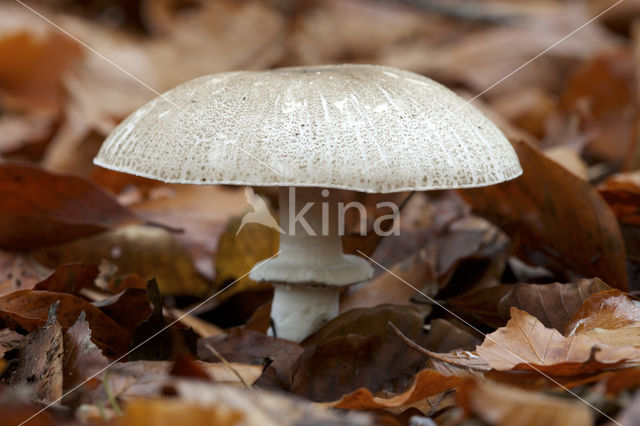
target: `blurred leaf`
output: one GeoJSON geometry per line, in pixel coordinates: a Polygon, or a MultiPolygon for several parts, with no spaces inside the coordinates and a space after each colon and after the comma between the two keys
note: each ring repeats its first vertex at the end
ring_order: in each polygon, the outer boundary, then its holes
{"type": "Polygon", "coordinates": [[[53,31],[45,36],[35,37],[28,33],[19,32],[8,35],[4,34],[0,39],[0,61],[3,65],[0,71],[0,92],[4,101],[14,109],[36,109],[59,113],[62,108],[64,94],[62,84],[62,79],[67,71],[81,56],[81,50],[77,43],[62,34],[53,31]]]}
{"type": "Polygon", "coordinates": [[[147,319],[152,312],[146,289],[132,288],[126,288],[117,294],[92,303],[98,308],[113,320],[133,335],[138,325],[147,319]]]}
{"type": "Polygon", "coordinates": [[[294,426],[304,424],[354,426],[363,426],[372,424],[368,415],[353,413],[343,414],[317,406],[306,401],[285,394],[270,392],[259,389],[247,389],[225,385],[217,385],[198,380],[177,380],[173,386],[177,395],[171,398],[133,399],[128,402],[125,412],[118,425],[125,426],[171,426],[178,424],[186,426],[229,425],[263,426],[268,425],[294,426]]]}
{"type": "Polygon", "coordinates": [[[24,338],[22,334],[17,333],[8,328],[3,328],[5,329],[0,330],[0,358],[3,358],[6,353],[11,351],[21,346],[24,338]]]}
{"type": "Polygon", "coordinates": [[[49,269],[38,264],[31,256],[20,253],[16,253],[0,250],[0,296],[18,290],[27,289],[31,289],[49,273],[49,269]]]}
{"type": "Polygon", "coordinates": [[[623,290],[628,289],[625,260],[625,250],[617,220],[605,202],[593,187],[545,156],[527,142],[514,139],[513,144],[520,159],[524,174],[515,180],[490,187],[461,190],[463,195],[477,212],[498,224],[520,245],[519,250],[526,256],[535,260],[535,264],[549,267],[566,274],[565,268],[584,276],[598,276],[610,285],[623,290]]]}
{"type": "MultiPolygon", "coordinates": [[[[341,300],[341,313],[357,308],[373,307],[382,303],[399,304],[407,304],[413,296],[426,300],[415,291],[415,290],[401,281],[399,277],[419,289],[429,286],[433,288],[436,280],[434,262],[434,258],[423,251],[397,264],[390,268],[391,272],[386,271],[369,282],[351,289],[341,300]]],[[[428,315],[431,309],[431,305],[423,305],[419,307],[428,315]]]]}
{"type": "Polygon", "coordinates": [[[635,108],[636,99],[635,90],[633,57],[629,48],[611,49],[597,55],[579,66],[569,78],[559,106],[574,120],[567,119],[569,126],[579,126],[581,134],[586,135],[587,141],[586,152],[592,157],[618,165],[624,164],[630,154],[636,117],[635,108]]]}
{"type": "Polygon", "coordinates": [[[590,295],[611,288],[598,278],[592,279],[579,279],[571,283],[533,284],[520,283],[512,285],[502,285],[474,290],[447,300],[447,305],[459,314],[467,318],[472,318],[492,327],[496,328],[504,326],[510,318],[510,308],[515,307],[525,311],[534,316],[546,327],[552,327],[563,333],[572,316],[590,295]]]}
{"type": "Polygon", "coordinates": [[[582,401],[569,399],[522,390],[509,386],[497,384],[490,381],[475,381],[469,382],[460,389],[458,395],[460,403],[469,414],[473,413],[486,422],[494,425],[507,426],[545,426],[588,425],[593,424],[592,410],[582,401]]]}
{"type": "Polygon", "coordinates": [[[53,174],[34,166],[23,164],[0,163],[0,222],[4,224],[0,229],[0,247],[15,250],[28,250],[64,242],[105,231],[125,222],[132,222],[136,220],[132,212],[121,206],[103,190],[84,178],[66,175],[53,174]]]}
{"type": "Polygon", "coordinates": [[[551,375],[572,375],[597,371],[640,357],[640,350],[630,346],[614,347],[582,334],[565,337],[554,329],[546,328],[534,317],[516,308],[511,308],[511,318],[505,327],[501,328],[487,336],[481,345],[477,347],[478,354],[493,368],[497,370],[538,370],[551,375]]]}
{"type": "Polygon", "coordinates": [[[255,223],[247,223],[236,236],[241,223],[240,217],[235,217],[230,220],[225,231],[220,237],[217,256],[215,260],[216,274],[216,284],[218,288],[229,282],[239,279],[240,280],[224,293],[224,297],[229,297],[238,292],[258,287],[263,288],[268,285],[262,283],[256,283],[248,277],[248,273],[256,263],[268,258],[277,252],[279,243],[279,234],[277,230],[255,223]]]}
{"type": "Polygon", "coordinates": [[[190,295],[202,295],[208,290],[208,285],[197,273],[185,248],[174,240],[169,232],[161,228],[144,226],[130,226],[57,246],[45,248],[33,253],[34,258],[46,265],[56,266],[64,263],[79,262],[99,265],[104,258],[118,266],[118,274],[136,273],[147,279],[156,278],[163,294],[190,295]]]}
{"type": "Polygon", "coordinates": [[[61,265],[52,273],[33,287],[34,290],[39,290],[79,295],[82,288],[90,288],[95,286],[94,282],[98,275],[98,268],[94,265],[90,265],[78,263],[61,265]]]}
{"type": "Polygon", "coordinates": [[[600,193],[607,202],[618,219],[621,223],[626,224],[640,226],[640,171],[633,171],[635,172],[620,173],[609,176],[602,184],[598,186],[600,193]]]}

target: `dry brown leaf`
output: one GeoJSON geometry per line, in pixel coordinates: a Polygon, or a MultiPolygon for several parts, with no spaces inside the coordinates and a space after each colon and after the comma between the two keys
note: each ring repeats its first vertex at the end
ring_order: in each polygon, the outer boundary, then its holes
{"type": "MultiPolygon", "coordinates": [[[[65,392],[79,385],[84,384],[89,389],[94,385],[90,383],[85,384],[85,381],[109,365],[109,360],[103,355],[101,350],[91,341],[91,330],[83,312],[78,318],[73,326],[69,328],[63,336],[63,342],[64,352],[62,368],[63,370],[63,387],[65,392]]],[[[79,394],[66,396],[66,402],[71,398],[79,396],[79,394]]]]}
{"type": "MultiPolygon", "coordinates": [[[[360,287],[350,291],[341,300],[340,311],[344,312],[358,308],[373,307],[382,303],[401,304],[407,304],[413,296],[423,299],[415,290],[401,281],[399,277],[419,289],[423,288],[425,283],[435,282],[434,260],[428,256],[423,251],[391,267],[391,272],[386,272],[360,287]]],[[[430,305],[421,305],[426,310],[431,310],[430,305]]]]}
{"type": "Polygon", "coordinates": [[[23,386],[34,385],[36,399],[47,403],[56,401],[63,395],[63,341],[62,330],[56,319],[55,310],[50,310],[49,321],[25,337],[20,351],[17,369],[12,374],[9,381],[13,386],[23,386]]]}
{"type": "Polygon", "coordinates": [[[168,231],[162,228],[146,226],[129,226],[117,230],[43,249],[32,254],[42,264],[54,266],[67,263],[76,262],[99,265],[104,258],[118,266],[118,274],[137,273],[145,279],[156,278],[163,294],[188,295],[202,295],[207,291],[209,286],[197,272],[186,249],[174,239],[168,231]]]}
{"type": "Polygon", "coordinates": [[[586,299],[580,308],[572,317],[570,322],[566,325],[566,335],[570,336],[584,333],[595,328],[608,329],[616,329],[628,326],[640,322],[640,301],[618,290],[607,290],[592,295],[586,299]]]}
{"type": "Polygon", "coordinates": [[[74,176],[53,174],[33,165],[4,163],[0,167],[0,222],[4,223],[0,230],[0,247],[15,250],[33,249],[67,241],[101,232],[123,223],[132,223],[137,220],[131,211],[121,206],[103,190],[84,178],[74,176]]]}
{"type": "Polygon", "coordinates": [[[473,413],[490,424],[504,426],[554,426],[577,425],[591,425],[594,421],[591,409],[583,401],[567,399],[540,393],[530,392],[488,381],[479,382],[468,383],[459,392],[460,403],[468,412],[473,413]]]}
{"type": "Polygon", "coordinates": [[[600,193],[607,202],[620,222],[624,224],[635,225],[640,225],[640,171],[632,171],[634,172],[620,173],[608,177],[602,184],[598,186],[600,193]]]}
{"type": "MultiPolygon", "coordinates": [[[[131,361],[118,363],[109,368],[108,375],[101,376],[101,380],[108,380],[108,387],[115,397],[121,398],[126,400],[139,397],[161,396],[163,387],[172,384],[178,377],[169,376],[174,363],[170,361],[131,361]]],[[[243,385],[235,373],[240,375],[244,381],[250,385],[254,384],[262,373],[262,366],[230,362],[231,369],[221,362],[212,363],[199,361],[195,361],[196,365],[206,372],[214,383],[223,384],[243,385]]],[[[101,387],[94,392],[94,398],[98,399],[102,396],[106,398],[105,387],[101,387]]]]}
{"type": "Polygon", "coordinates": [[[57,313],[57,320],[64,329],[72,327],[79,315],[84,311],[91,328],[93,341],[106,352],[110,354],[122,354],[127,350],[130,340],[130,334],[98,309],[82,298],[68,294],[44,291],[23,290],[13,292],[0,298],[0,316],[10,328],[20,327],[29,331],[33,331],[44,325],[48,317],[50,306],[55,303],[59,303],[57,313]]]}
{"type": "Polygon", "coordinates": [[[513,285],[502,285],[474,290],[447,300],[447,305],[462,316],[478,320],[492,327],[497,328],[506,324],[510,317],[510,308],[515,307],[525,311],[536,317],[546,327],[552,327],[563,333],[572,316],[587,298],[595,293],[610,289],[601,279],[578,279],[571,283],[531,284],[520,283],[513,285]]]}
{"type": "Polygon", "coordinates": [[[590,337],[580,334],[564,337],[556,329],[547,328],[536,318],[516,308],[511,308],[511,318],[506,326],[486,336],[484,341],[477,349],[477,353],[495,370],[529,370],[540,371],[550,375],[565,376],[598,371],[616,366],[625,361],[637,359],[640,355],[640,349],[629,346],[617,347],[610,346],[590,337]]]}
{"type": "Polygon", "coordinates": [[[408,349],[403,343],[387,330],[387,324],[390,320],[406,333],[412,339],[421,344],[424,337],[423,328],[424,317],[416,308],[402,305],[379,305],[373,308],[359,308],[344,313],[330,321],[302,342],[305,351],[301,354],[292,370],[291,392],[316,401],[332,401],[363,386],[375,393],[381,390],[398,391],[408,386],[412,376],[423,366],[424,360],[422,355],[408,349]]]}
{"type": "Polygon", "coordinates": [[[525,255],[538,256],[536,264],[540,265],[542,259],[547,259],[548,267],[567,275],[567,269],[583,276],[597,276],[613,287],[624,290],[628,289],[625,259],[625,248],[616,218],[606,203],[593,187],[545,156],[530,144],[520,140],[512,140],[523,169],[523,175],[515,180],[490,187],[469,189],[460,191],[477,212],[498,224],[516,241],[520,243],[520,252],[525,255]]]}
{"type": "Polygon", "coordinates": [[[348,395],[345,395],[339,400],[330,404],[336,408],[356,410],[369,410],[383,408],[398,408],[454,388],[460,384],[463,379],[455,376],[446,376],[434,370],[426,369],[417,373],[411,386],[406,390],[400,394],[392,397],[384,397],[374,396],[367,388],[361,388],[348,395]]]}
{"type": "Polygon", "coordinates": [[[0,330],[0,358],[3,358],[6,353],[11,351],[21,346],[24,336],[8,328],[3,328],[5,329],[0,330]]]}

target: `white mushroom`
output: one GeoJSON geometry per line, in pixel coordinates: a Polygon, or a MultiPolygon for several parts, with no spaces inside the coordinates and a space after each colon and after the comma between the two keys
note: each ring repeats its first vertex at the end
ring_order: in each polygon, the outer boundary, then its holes
{"type": "Polygon", "coordinates": [[[286,68],[263,72],[232,72],[201,77],[176,87],[150,102],[124,120],[108,137],[94,161],[99,166],[174,183],[209,184],[264,185],[280,187],[280,225],[283,230],[278,258],[256,264],[250,275],[255,280],[273,282],[276,288],[272,309],[272,317],[278,337],[300,341],[338,313],[339,287],[370,279],[373,269],[360,257],[343,254],[338,225],[338,201],[336,191],[322,192],[322,188],[339,188],[376,193],[485,186],[514,178],[522,173],[515,151],[497,127],[480,112],[443,86],[425,77],[400,69],[368,65],[333,65],[314,67],[286,68]]]}

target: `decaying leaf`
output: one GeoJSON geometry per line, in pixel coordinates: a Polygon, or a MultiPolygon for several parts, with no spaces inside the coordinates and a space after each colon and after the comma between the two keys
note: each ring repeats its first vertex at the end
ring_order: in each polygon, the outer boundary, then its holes
{"type": "Polygon", "coordinates": [[[26,336],[20,350],[18,366],[11,376],[10,381],[14,386],[34,386],[36,399],[46,402],[53,402],[62,397],[63,387],[63,341],[62,330],[56,319],[56,305],[49,310],[47,323],[26,336]]]}
{"type": "Polygon", "coordinates": [[[80,291],[84,288],[89,288],[94,287],[94,283],[99,273],[98,268],[94,265],[90,265],[78,263],[61,265],[56,270],[33,287],[34,290],[39,290],[72,294],[76,295],[80,295],[80,291]]]}
{"type": "MultiPolygon", "coordinates": [[[[65,391],[72,389],[81,384],[90,378],[97,374],[109,364],[109,360],[103,355],[101,350],[91,341],[91,330],[83,312],[77,319],[74,325],[67,330],[63,337],[64,354],[62,367],[63,377],[63,387],[65,391]]],[[[90,383],[87,387],[91,388],[90,383]]]]}
{"type": "Polygon", "coordinates": [[[510,317],[510,308],[514,307],[523,310],[536,317],[546,327],[552,327],[563,333],[572,316],[588,297],[598,292],[610,289],[601,279],[579,279],[570,283],[532,284],[519,283],[514,285],[502,285],[478,289],[447,300],[447,304],[460,315],[478,320],[485,324],[497,328],[505,325],[510,317]]]}
{"type": "Polygon", "coordinates": [[[119,224],[135,222],[135,216],[99,187],[84,178],[74,176],[53,174],[32,165],[5,163],[0,165],[0,222],[4,224],[0,229],[0,247],[13,250],[28,250],[64,242],[105,231],[119,224]]]}
{"type": "Polygon", "coordinates": [[[264,260],[272,256],[277,252],[279,243],[279,234],[277,230],[255,223],[247,223],[238,234],[242,222],[239,218],[233,218],[228,222],[226,231],[221,235],[215,262],[216,274],[216,282],[218,287],[235,280],[239,280],[229,291],[224,293],[224,297],[229,297],[238,292],[252,288],[264,288],[264,284],[255,282],[249,278],[247,274],[257,262],[264,260]]]}
{"type": "Polygon", "coordinates": [[[563,398],[526,391],[488,381],[484,382],[469,382],[459,391],[459,398],[462,406],[470,413],[474,413],[483,420],[491,424],[503,426],[545,426],[588,425],[593,424],[592,410],[583,401],[563,398]]]}
{"type": "Polygon", "coordinates": [[[381,390],[398,391],[408,386],[412,376],[421,368],[424,360],[422,355],[410,350],[393,335],[386,330],[386,324],[390,321],[402,328],[409,337],[419,342],[425,337],[422,331],[423,317],[416,308],[394,305],[380,305],[373,308],[362,308],[349,311],[330,321],[302,343],[305,348],[292,370],[292,392],[317,401],[332,401],[361,387],[377,392],[381,390]]]}
{"type": "Polygon", "coordinates": [[[24,336],[10,329],[6,328],[1,330],[0,331],[0,358],[3,358],[6,353],[20,347],[24,338],[24,336]]]}
{"type": "Polygon", "coordinates": [[[539,266],[545,258],[549,267],[566,274],[566,268],[584,276],[597,276],[613,287],[623,290],[628,289],[625,261],[625,250],[617,220],[606,203],[592,186],[546,157],[529,143],[519,140],[512,140],[514,147],[519,156],[524,174],[516,180],[488,187],[460,191],[477,212],[498,224],[515,240],[521,243],[520,251],[535,259],[539,266]]]}
{"type": "Polygon", "coordinates": [[[484,341],[477,349],[478,354],[495,370],[532,370],[554,375],[572,375],[597,371],[609,367],[614,367],[625,361],[637,359],[640,355],[640,350],[631,346],[613,347],[586,335],[578,334],[565,337],[555,329],[547,328],[536,318],[516,308],[511,308],[511,318],[506,326],[486,336],[484,341]]]}
{"type": "Polygon", "coordinates": [[[33,331],[45,324],[50,306],[55,303],[59,302],[57,320],[64,329],[72,327],[79,315],[84,311],[92,332],[92,340],[104,351],[111,354],[120,354],[125,352],[129,345],[130,337],[129,333],[98,309],[85,300],[69,294],[30,290],[22,290],[0,297],[0,317],[11,327],[21,327],[26,330],[33,331]]]}
{"type": "Polygon", "coordinates": [[[207,291],[208,286],[204,279],[199,276],[186,249],[175,240],[168,231],[157,227],[141,226],[129,226],[123,228],[56,246],[46,248],[34,253],[34,257],[43,264],[55,266],[66,263],[77,262],[99,265],[104,258],[116,265],[120,274],[137,273],[146,279],[156,278],[163,294],[202,295],[207,291]]]}
{"type": "Polygon", "coordinates": [[[357,410],[367,410],[383,408],[398,408],[454,388],[458,386],[464,380],[454,376],[446,376],[434,370],[426,369],[417,373],[411,386],[405,391],[398,395],[390,397],[386,397],[374,396],[368,389],[364,388],[359,389],[352,393],[344,396],[339,400],[331,404],[337,408],[357,410]]]}
{"type": "Polygon", "coordinates": [[[291,372],[296,359],[303,353],[303,348],[297,343],[282,339],[273,338],[251,330],[243,329],[232,329],[225,335],[221,335],[199,340],[197,352],[200,359],[207,361],[218,361],[217,356],[209,350],[208,345],[214,348],[226,359],[230,361],[241,361],[258,365],[267,365],[263,376],[260,380],[262,385],[276,388],[289,389],[291,372]]]}
{"type": "Polygon", "coordinates": [[[49,271],[48,268],[38,264],[35,260],[28,255],[0,250],[0,295],[8,294],[13,291],[33,288],[49,271]]]}

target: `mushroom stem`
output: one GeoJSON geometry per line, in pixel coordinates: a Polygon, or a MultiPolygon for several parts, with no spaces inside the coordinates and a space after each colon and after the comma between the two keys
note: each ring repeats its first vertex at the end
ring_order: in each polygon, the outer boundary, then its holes
{"type": "Polygon", "coordinates": [[[315,287],[295,284],[291,285],[278,284],[275,289],[270,316],[274,327],[269,329],[268,334],[297,342],[301,341],[314,332],[331,319],[337,316],[339,308],[339,287],[315,287]]]}
{"type": "Polygon", "coordinates": [[[276,287],[271,314],[277,336],[299,342],[338,314],[339,287],[361,282],[371,277],[374,271],[367,261],[357,256],[343,254],[339,215],[340,211],[337,191],[318,188],[281,187],[279,194],[280,225],[283,231],[280,238],[280,254],[274,259],[258,263],[251,272],[250,277],[255,280],[272,282],[276,287]]]}

